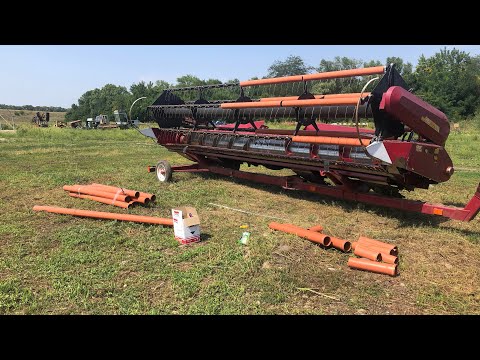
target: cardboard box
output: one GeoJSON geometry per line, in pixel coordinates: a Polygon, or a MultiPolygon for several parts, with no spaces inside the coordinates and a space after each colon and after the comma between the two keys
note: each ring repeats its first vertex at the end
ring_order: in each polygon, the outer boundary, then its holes
{"type": "Polygon", "coordinates": [[[175,238],[182,244],[187,244],[200,241],[200,220],[197,213],[195,208],[186,206],[172,209],[172,215],[174,231],[175,238]]]}

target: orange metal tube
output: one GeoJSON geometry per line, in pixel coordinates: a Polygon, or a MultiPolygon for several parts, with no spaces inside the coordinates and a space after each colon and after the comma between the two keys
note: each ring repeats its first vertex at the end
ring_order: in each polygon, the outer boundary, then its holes
{"type": "Polygon", "coordinates": [[[115,193],[119,190],[123,190],[122,194],[128,195],[132,197],[139,197],[140,195],[140,193],[139,192],[134,190],[130,190],[118,187],[106,185],[96,183],[92,183],[92,186],[97,187],[101,187],[105,189],[105,190],[102,191],[112,192],[116,192],[115,193]]]}
{"type": "Polygon", "coordinates": [[[80,193],[88,195],[96,196],[119,201],[128,202],[131,200],[130,196],[124,195],[108,192],[91,187],[78,185],[70,186],[64,185],[63,189],[70,192],[80,193]]]}
{"type": "Polygon", "coordinates": [[[378,248],[384,249],[383,250],[383,252],[386,252],[391,255],[398,255],[398,247],[392,244],[390,244],[362,236],[360,236],[358,242],[361,243],[365,244],[369,244],[378,248]]]}
{"type": "Polygon", "coordinates": [[[382,74],[386,71],[384,66],[379,66],[377,67],[372,67],[366,68],[345,70],[325,72],[321,73],[292,76],[275,78],[252,80],[244,81],[240,82],[240,86],[243,87],[260,85],[264,85],[295,82],[315,80],[322,80],[347,77],[362,76],[378,74],[382,74]]]}
{"type": "Polygon", "coordinates": [[[356,255],[370,260],[377,261],[377,262],[382,260],[381,253],[375,249],[371,249],[360,244],[355,247],[354,254],[356,255]]]}
{"type": "Polygon", "coordinates": [[[223,103],[219,106],[223,109],[235,109],[258,108],[286,107],[301,107],[324,106],[357,105],[358,101],[358,97],[338,97],[340,98],[316,99],[298,100],[298,98],[295,100],[269,101],[243,102],[223,103]]]}
{"type": "Polygon", "coordinates": [[[307,143],[326,144],[336,145],[353,146],[362,146],[362,144],[365,146],[369,145],[370,139],[363,138],[361,143],[359,139],[355,138],[330,137],[320,136],[293,136],[292,139],[293,142],[307,143]]]}
{"type": "Polygon", "coordinates": [[[350,257],[348,261],[348,266],[352,268],[357,269],[378,273],[385,274],[392,276],[396,276],[398,273],[398,264],[391,264],[381,263],[373,261],[366,259],[350,257]]]}
{"type": "MultiPolygon", "coordinates": [[[[301,107],[322,106],[330,106],[353,105],[357,105],[359,97],[341,97],[339,98],[316,99],[298,100],[285,100],[281,102],[281,107],[301,107]]],[[[269,102],[259,102],[262,103],[271,103],[269,102]]]]}
{"type": "Polygon", "coordinates": [[[280,231],[296,235],[316,243],[318,243],[328,247],[331,243],[331,240],[329,236],[313,231],[307,230],[297,226],[290,224],[282,224],[273,222],[269,224],[269,228],[280,231]]]}
{"type": "Polygon", "coordinates": [[[43,211],[60,214],[64,214],[76,216],[93,218],[104,219],[127,221],[142,223],[155,224],[167,226],[173,226],[173,221],[172,219],[143,216],[133,215],[127,214],[123,214],[104,212],[92,211],[77,209],[65,208],[50,206],[39,206],[37,205],[33,207],[33,211],[43,211]]]}
{"type": "Polygon", "coordinates": [[[263,102],[245,102],[223,103],[219,106],[223,109],[235,109],[256,108],[262,108],[281,107],[282,105],[282,101],[265,101],[263,102]]]}
{"type": "Polygon", "coordinates": [[[326,72],[313,74],[303,75],[303,81],[316,80],[324,80],[329,79],[350,77],[361,76],[373,75],[378,74],[383,74],[385,71],[385,66],[379,66],[375,67],[370,67],[366,68],[354,69],[335,71],[326,72]]]}
{"type": "Polygon", "coordinates": [[[348,252],[351,251],[351,243],[348,241],[344,240],[334,237],[330,237],[331,241],[333,247],[340,250],[344,252],[348,252]]]}
{"type": "MultiPolygon", "coordinates": [[[[360,98],[361,93],[347,93],[343,94],[332,94],[314,95],[315,99],[322,99],[341,98],[355,98],[358,100],[359,96],[360,98]]],[[[289,96],[285,97],[278,97],[260,98],[260,102],[271,101],[295,100],[298,100],[299,96],[289,96]]],[[[363,97],[370,95],[369,91],[364,93],[363,92],[363,97]]]]}
{"type": "Polygon", "coordinates": [[[69,195],[72,197],[85,199],[89,199],[95,201],[107,204],[128,209],[129,208],[134,205],[130,202],[116,201],[109,199],[108,199],[101,197],[87,195],[70,192],[69,195]]]}
{"type": "Polygon", "coordinates": [[[303,80],[303,75],[296,75],[294,76],[290,76],[274,78],[263,79],[253,80],[249,80],[240,82],[240,87],[245,87],[259,85],[278,84],[282,83],[299,82],[303,80]]]}
{"type": "Polygon", "coordinates": [[[323,231],[323,226],[321,225],[318,225],[308,228],[309,232],[310,231],[320,232],[323,231]]]}

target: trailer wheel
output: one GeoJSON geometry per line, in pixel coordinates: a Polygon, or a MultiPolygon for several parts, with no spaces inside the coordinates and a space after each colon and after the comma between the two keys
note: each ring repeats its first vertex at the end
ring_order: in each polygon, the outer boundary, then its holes
{"type": "Polygon", "coordinates": [[[156,167],[156,171],[157,177],[160,182],[167,182],[171,180],[172,176],[172,170],[170,165],[167,161],[163,160],[162,160],[157,163],[156,167]]]}

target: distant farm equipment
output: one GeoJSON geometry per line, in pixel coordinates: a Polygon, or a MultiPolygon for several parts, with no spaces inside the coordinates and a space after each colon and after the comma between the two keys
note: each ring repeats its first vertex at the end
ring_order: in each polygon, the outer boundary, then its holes
{"type": "Polygon", "coordinates": [[[129,118],[124,110],[115,110],[113,113],[114,121],[110,122],[108,115],[99,115],[94,118],[87,118],[85,128],[88,129],[110,129],[115,128],[126,129],[133,126],[138,126],[140,122],[138,119],[134,120],[129,119],[129,118]]]}
{"type": "Polygon", "coordinates": [[[32,119],[32,123],[37,125],[39,127],[48,127],[48,123],[50,119],[50,114],[49,112],[43,113],[37,112],[35,116],[32,119]]]}

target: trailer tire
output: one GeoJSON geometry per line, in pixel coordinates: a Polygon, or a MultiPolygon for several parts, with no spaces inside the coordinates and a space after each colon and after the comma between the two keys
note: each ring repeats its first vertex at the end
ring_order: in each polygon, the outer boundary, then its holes
{"type": "Polygon", "coordinates": [[[156,173],[157,177],[160,182],[167,182],[171,180],[172,176],[172,170],[170,165],[166,160],[162,160],[157,163],[156,168],[156,173]]]}

